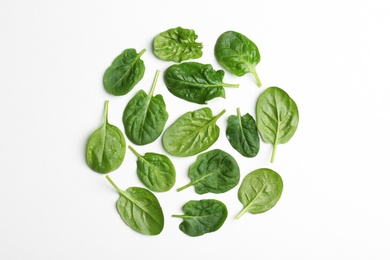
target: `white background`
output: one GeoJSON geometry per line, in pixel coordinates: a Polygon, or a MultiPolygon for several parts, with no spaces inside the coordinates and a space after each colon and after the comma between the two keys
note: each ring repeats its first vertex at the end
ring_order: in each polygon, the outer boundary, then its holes
{"type": "MultiPolygon", "coordinates": [[[[390,1],[337,0],[321,1],[231,1],[227,0],[169,1],[74,1],[39,0],[35,1],[0,0],[0,259],[275,259],[390,259],[390,169],[390,96],[389,92],[390,52],[390,1]],[[242,207],[237,198],[237,187],[228,193],[197,195],[192,187],[179,193],[175,189],[189,182],[188,168],[197,158],[172,158],[177,170],[177,183],[172,191],[157,194],[165,214],[165,227],[160,235],[152,237],[138,234],[124,224],[117,213],[115,205],[118,195],[103,176],[90,170],[85,162],[86,143],[91,133],[102,124],[104,100],[110,100],[109,122],[123,129],[121,120],[123,109],[131,97],[140,89],[149,92],[156,70],[164,70],[173,63],[159,61],[153,54],[151,46],[155,34],[179,26],[195,30],[204,46],[204,53],[199,62],[212,64],[215,69],[221,69],[214,56],[213,49],[217,37],[227,29],[241,32],[257,44],[263,59],[256,68],[264,86],[258,89],[251,74],[239,78],[226,72],[224,82],[241,84],[239,89],[226,89],[226,99],[213,99],[208,105],[216,115],[224,108],[228,111],[218,122],[222,133],[212,148],[224,149],[235,157],[240,165],[242,177],[253,170],[264,167],[272,168],[283,177],[284,191],[278,204],[268,212],[258,215],[246,214],[238,220],[233,219],[242,207]],[[275,163],[269,164],[271,146],[262,142],[257,158],[245,159],[230,147],[225,135],[227,117],[241,107],[242,113],[255,114],[255,104],[260,93],[270,86],[280,86],[296,101],[300,112],[300,123],[296,133],[289,143],[278,147],[275,163]],[[193,239],[177,229],[181,219],[172,218],[171,214],[180,214],[182,205],[190,199],[217,198],[227,204],[229,215],[221,230],[193,239]],[[114,58],[127,48],[148,49],[143,58],[147,69],[141,82],[127,96],[113,97],[103,90],[102,75],[114,58]]],[[[176,98],[169,93],[160,76],[155,94],[163,94],[170,116],[167,125],[171,124],[180,114],[203,107],[176,98]]],[[[136,157],[128,150],[123,166],[109,175],[119,187],[142,186],[136,175],[136,157]]],[[[134,147],[142,154],[151,151],[164,153],[160,137],[154,144],[134,147]]]]}

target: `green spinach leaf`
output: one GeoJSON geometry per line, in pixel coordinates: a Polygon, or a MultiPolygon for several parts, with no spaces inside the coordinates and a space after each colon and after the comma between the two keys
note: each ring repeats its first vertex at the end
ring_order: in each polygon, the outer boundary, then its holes
{"type": "Polygon", "coordinates": [[[254,76],[259,87],[262,85],[256,71],[256,67],[260,60],[260,54],[258,49],[255,43],[254,43],[244,35],[240,33],[232,31],[227,31],[220,35],[216,43],[214,51],[217,60],[224,68],[237,76],[242,76],[248,73],[250,73],[254,76]]]}
{"type": "Polygon", "coordinates": [[[274,162],[275,155],[278,144],[283,144],[288,142],[294,134],[298,126],[299,118],[299,114],[297,106],[293,99],[291,99],[287,93],[278,87],[268,87],[259,97],[256,109],[257,127],[263,140],[267,143],[273,144],[273,149],[271,158],[271,162],[274,162]]]}
{"type": "Polygon", "coordinates": [[[166,151],[171,154],[176,156],[185,157],[195,155],[208,149],[218,139],[220,131],[219,127],[216,124],[217,120],[227,111],[225,110],[221,111],[217,116],[213,116],[211,109],[206,107],[190,112],[188,112],[179,117],[173,124],[166,129],[163,135],[163,145],[166,151]]]}
{"type": "Polygon", "coordinates": [[[209,192],[214,193],[223,193],[228,191],[235,187],[239,183],[240,175],[240,169],[235,159],[229,154],[219,149],[215,149],[199,155],[195,163],[192,164],[189,170],[190,183],[176,190],[179,191],[194,185],[196,193],[200,194],[204,194],[209,192]]]}
{"type": "Polygon", "coordinates": [[[157,139],[161,134],[168,119],[168,114],[166,110],[166,106],[162,95],[153,96],[157,81],[160,72],[159,69],[156,73],[152,87],[148,95],[143,90],[139,90],[137,94],[128,102],[123,114],[123,122],[126,136],[135,144],[139,145],[143,145],[151,143],[157,139]]]}
{"type": "Polygon", "coordinates": [[[154,53],[159,59],[167,61],[172,61],[179,62],[190,59],[196,59],[202,57],[202,52],[203,44],[195,41],[199,37],[195,34],[194,30],[178,27],[170,29],[159,34],[154,38],[153,43],[153,49],[154,53]]]}
{"type": "Polygon", "coordinates": [[[103,85],[107,92],[113,95],[117,96],[121,96],[126,94],[130,92],[137,83],[142,79],[144,75],[145,67],[143,60],[141,60],[142,54],[147,50],[143,49],[140,53],[137,53],[135,49],[125,49],[119,56],[115,58],[110,67],[108,67],[104,74],[103,79],[103,85]]]}
{"type": "Polygon", "coordinates": [[[254,157],[258,154],[260,146],[260,140],[258,132],[254,118],[248,113],[241,117],[240,108],[237,108],[237,116],[233,115],[228,117],[228,123],[226,133],[227,138],[232,147],[236,150],[242,155],[246,157],[254,157]]]}
{"type": "Polygon", "coordinates": [[[164,217],[162,209],[158,200],[154,194],[146,189],[138,187],[131,187],[125,190],[121,190],[111,179],[107,174],[106,178],[117,191],[121,195],[116,204],[117,210],[123,221],[131,228],[135,231],[147,235],[156,235],[160,234],[164,226],[164,217]]]}
{"type": "Polygon", "coordinates": [[[182,208],[184,215],[172,215],[172,217],[182,218],[183,222],[179,225],[179,229],[184,233],[190,236],[194,237],[217,231],[224,223],[228,215],[228,211],[224,203],[220,201],[212,199],[206,199],[197,201],[193,200],[186,203],[182,208]]]}
{"type": "Polygon", "coordinates": [[[108,108],[109,102],[107,99],[105,102],[104,117],[103,125],[95,131],[91,135],[87,145],[87,163],[92,170],[99,173],[108,173],[113,171],[120,167],[124,159],[126,151],[126,142],[123,134],[119,128],[115,126],[108,123],[108,108]]]}
{"type": "Polygon", "coordinates": [[[238,198],[244,207],[241,211],[237,216],[236,219],[238,219],[246,212],[257,214],[265,212],[275,206],[281,196],[283,188],[283,183],[282,179],[279,174],[272,170],[265,168],[261,168],[263,169],[258,169],[250,173],[244,178],[238,191],[238,198]]]}
{"type": "Polygon", "coordinates": [[[139,178],[147,188],[148,188],[152,191],[159,192],[165,192],[169,190],[174,186],[176,179],[176,173],[174,165],[168,157],[162,154],[154,153],[145,153],[142,157],[132,146],[128,146],[131,151],[137,156],[137,173],[139,178]]]}
{"type": "Polygon", "coordinates": [[[215,71],[210,64],[203,64],[195,62],[185,62],[187,63],[178,64],[170,66],[164,73],[164,80],[168,90],[175,96],[193,103],[204,104],[208,101],[219,96],[225,98],[225,92],[224,87],[238,87],[238,84],[229,84],[222,82],[224,75],[224,71],[222,70],[215,71]]]}

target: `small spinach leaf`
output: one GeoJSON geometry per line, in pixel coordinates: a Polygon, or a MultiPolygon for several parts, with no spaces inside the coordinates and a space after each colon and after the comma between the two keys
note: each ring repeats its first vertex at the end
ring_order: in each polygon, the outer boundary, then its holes
{"type": "Polygon", "coordinates": [[[293,99],[291,99],[287,93],[278,87],[269,87],[259,97],[256,109],[257,127],[264,142],[273,144],[273,149],[271,158],[271,162],[274,162],[275,155],[278,144],[283,144],[288,142],[294,134],[298,126],[299,118],[299,114],[297,106],[293,99]]]}
{"type": "Polygon", "coordinates": [[[168,157],[162,154],[154,153],[145,153],[142,157],[132,146],[128,146],[131,151],[137,156],[137,173],[139,178],[147,188],[148,188],[152,191],[159,192],[165,192],[171,189],[175,183],[176,179],[176,173],[174,165],[168,157]]]}
{"type": "Polygon", "coordinates": [[[208,101],[219,96],[225,98],[225,92],[224,87],[238,87],[238,84],[229,84],[222,82],[224,75],[224,71],[222,70],[215,71],[210,64],[203,64],[195,62],[185,62],[187,63],[178,64],[170,66],[164,73],[164,80],[168,90],[175,96],[193,103],[204,104],[208,101]]]}
{"type": "Polygon", "coordinates": [[[172,215],[172,217],[182,218],[183,222],[179,225],[179,229],[184,233],[192,237],[199,236],[209,233],[217,231],[224,223],[228,215],[228,211],[224,203],[220,201],[212,199],[206,199],[204,200],[194,201],[194,200],[187,202],[182,208],[184,215],[172,215]]]}
{"type": "Polygon", "coordinates": [[[170,29],[159,34],[154,38],[153,43],[153,49],[154,53],[159,59],[167,61],[171,61],[180,62],[185,60],[192,59],[200,58],[202,55],[203,44],[195,41],[199,37],[195,34],[194,30],[178,27],[170,29]]]}
{"type": "Polygon", "coordinates": [[[164,217],[162,209],[158,200],[154,194],[146,189],[138,187],[131,187],[125,190],[120,190],[107,174],[106,178],[117,191],[120,195],[116,205],[118,213],[126,224],[135,231],[147,235],[156,235],[160,234],[164,226],[164,217]]]}
{"type": "Polygon", "coordinates": [[[250,173],[244,178],[238,191],[238,198],[244,207],[241,211],[237,216],[236,219],[239,219],[245,212],[249,212],[253,214],[257,214],[265,212],[275,206],[281,196],[283,188],[283,182],[279,174],[272,170],[265,168],[261,168],[263,169],[258,169],[250,173]]]}
{"type": "Polygon", "coordinates": [[[192,164],[189,171],[190,183],[176,190],[179,191],[194,185],[196,193],[200,194],[204,194],[209,192],[214,193],[223,193],[228,191],[235,187],[239,183],[240,175],[240,169],[235,159],[229,154],[219,149],[215,149],[199,155],[195,163],[192,164]]]}
{"type": "Polygon", "coordinates": [[[115,58],[111,65],[107,69],[104,74],[103,79],[103,85],[107,92],[113,95],[117,96],[121,96],[126,94],[130,92],[137,83],[143,78],[145,70],[145,66],[143,60],[141,60],[141,55],[147,50],[143,49],[140,53],[137,53],[135,49],[125,49],[119,56],[115,58]]]}
{"type": "Polygon", "coordinates": [[[107,99],[105,102],[104,117],[103,125],[94,132],[91,136],[88,142],[87,149],[87,162],[90,168],[94,171],[100,173],[108,173],[113,171],[120,167],[124,159],[126,151],[126,142],[123,134],[119,128],[115,126],[108,123],[108,108],[109,102],[107,99]]]}
{"type": "Polygon", "coordinates": [[[165,102],[162,95],[153,96],[157,81],[160,72],[159,69],[156,73],[152,87],[148,95],[143,90],[139,90],[137,94],[128,102],[123,114],[123,122],[126,136],[135,144],[139,145],[143,145],[151,143],[157,139],[161,134],[168,119],[165,102]]]}
{"type": "Polygon", "coordinates": [[[227,31],[220,35],[216,43],[214,51],[217,60],[221,65],[223,67],[237,76],[242,76],[248,73],[250,73],[254,76],[259,87],[262,85],[256,71],[256,67],[260,60],[260,54],[258,49],[255,43],[254,43],[244,35],[240,33],[232,31],[227,31]]]}
{"type": "Polygon", "coordinates": [[[226,131],[226,135],[228,140],[232,147],[236,150],[242,155],[246,157],[254,157],[259,153],[260,143],[259,136],[254,118],[248,113],[241,117],[240,109],[237,107],[237,116],[233,115],[228,117],[228,123],[226,131]]]}
{"type": "Polygon", "coordinates": [[[166,129],[163,135],[163,145],[166,151],[171,154],[176,156],[185,157],[194,155],[204,151],[210,147],[218,139],[220,131],[219,127],[216,125],[216,121],[227,111],[225,110],[221,111],[217,116],[213,116],[211,109],[206,107],[190,112],[188,112],[179,117],[173,124],[166,129]]]}

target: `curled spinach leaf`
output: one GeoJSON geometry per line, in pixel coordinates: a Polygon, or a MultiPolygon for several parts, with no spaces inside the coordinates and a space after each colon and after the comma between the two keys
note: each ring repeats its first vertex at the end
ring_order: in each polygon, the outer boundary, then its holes
{"type": "Polygon", "coordinates": [[[182,208],[184,215],[172,215],[172,217],[181,218],[183,219],[183,222],[179,225],[179,229],[184,233],[190,236],[194,237],[217,231],[224,223],[228,215],[228,211],[224,203],[220,201],[212,199],[206,199],[197,201],[193,200],[186,203],[182,208]]]}
{"type": "Polygon", "coordinates": [[[226,133],[227,138],[232,147],[236,150],[242,155],[246,157],[254,157],[259,153],[260,143],[259,136],[254,118],[248,113],[241,117],[240,108],[237,108],[237,116],[233,115],[228,117],[228,123],[226,133]]]}
{"type": "Polygon", "coordinates": [[[159,34],[154,38],[153,43],[153,49],[154,53],[159,59],[167,61],[172,61],[179,62],[190,59],[194,59],[202,57],[202,52],[203,44],[195,41],[199,37],[195,34],[194,30],[178,27],[170,29],[159,34]]]}
{"type": "Polygon", "coordinates": [[[137,83],[143,78],[145,70],[145,66],[143,60],[141,60],[141,55],[147,50],[143,49],[140,53],[137,53],[135,49],[126,49],[118,56],[114,60],[111,65],[107,69],[104,74],[103,79],[103,85],[107,92],[113,95],[117,96],[121,96],[126,94],[130,92],[137,83]]]}
{"type": "Polygon", "coordinates": [[[215,149],[199,155],[195,163],[192,164],[189,171],[190,183],[176,190],[179,191],[194,185],[196,193],[200,194],[204,194],[209,192],[214,193],[223,193],[228,191],[235,187],[239,183],[240,175],[240,169],[235,159],[229,154],[219,149],[215,149]]]}
{"type": "Polygon", "coordinates": [[[269,87],[259,97],[256,109],[257,127],[264,142],[273,144],[273,149],[271,157],[271,162],[274,162],[275,155],[278,144],[283,144],[289,141],[295,133],[298,126],[299,118],[299,114],[297,106],[293,99],[284,91],[277,87],[269,87]]]}
{"type": "Polygon", "coordinates": [[[170,66],[164,73],[164,80],[168,90],[175,96],[193,103],[204,104],[208,101],[219,96],[225,98],[225,92],[224,87],[238,87],[238,84],[229,84],[222,82],[224,75],[224,71],[222,70],[215,71],[210,64],[203,64],[195,62],[185,62],[187,63],[178,64],[170,66]]]}
{"type": "Polygon", "coordinates": [[[117,210],[123,221],[131,228],[135,231],[147,235],[156,235],[160,234],[164,226],[164,217],[162,209],[158,200],[154,194],[146,189],[138,187],[131,187],[125,190],[121,190],[111,179],[107,174],[106,178],[117,191],[121,195],[116,204],[117,210]]]}
{"type": "Polygon", "coordinates": [[[216,124],[217,120],[227,111],[225,110],[221,111],[217,116],[213,116],[211,109],[207,107],[190,112],[188,112],[179,117],[174,123],[167,128],[163,135],[163,145],[166,151],[171,154],[176,156],[185,157],[195,155],[208,149],[218,139],[220,131],[219,127],[216,124]]]}
{"type": "Polygon", "coordinates": [[[131,151],[137,156],[137,173],[139,178],[147,188],[148,188],[152,191],[159,192],[165,192],[171,189],[175,183],[176,179],[176,173],[174,165],[168,157],[162,154],[154,153],[145,153],[142,157],[132,146],[128,146],[131,151]]]}
{"type": "Polygon", "coordinates": [[[237,76],[242,76],[248,73],[250,73],[254,76],[259,87],[262,85],[258,75],[256,71],[256,67],[260,60],[260,53],[255,43],[242,34],[234,31],[227,31],[220,35],[216,43],[214,51],[217,60],[221,65],[223,67],[237,76]]]}
{"type": "Polygon", "coordinates": [[[93,133],[90,138],[88,142],[87,149],[87,162],[89,167],[94,171],[100,173],[108,173],[113,171],[120,167],[124,159],[126,151],[126,142],[123,134],[121,130],[117,127],[108,123],[108,108],[109,102],[108,100],[105,101],[104,118],[103,125],[95,131],[93,133]]]}
{"type": "Polygon", "coordinates": [[[165,102],[162,95],[153,96],[160,70],[157,70],[152,87],[148,95],[143,90],[139,90],[137,94],[128,102],[123,114],[123,122],[126,136],[135,144],[139,145],[143,145],[151,143],[157,139],[161,134],[168,119],[165,102]]]}
{"type": "Polygon", "coordinates": [[[238,191],[238,197],[240,201],[244,207],[237,216],[236,219],[238,219],[246,212],[257,214],[265,212],[275,206],[281,196],[283,188],[283,182],[279,174],[272,170],[265,168],[261,168],[263,169],[258,169],[250,173],[244,178],[240,187],[238,191]]]}

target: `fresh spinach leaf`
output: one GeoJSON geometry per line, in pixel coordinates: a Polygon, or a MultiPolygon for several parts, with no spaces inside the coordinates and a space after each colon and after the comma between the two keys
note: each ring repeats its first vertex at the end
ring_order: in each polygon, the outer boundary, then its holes
{"type": "Polygon", "coordinates": [[[223,193],[228,191],[235,187],[239,183],[240,175],[240,169],[235,159],[229,154],[219,149],[215,149],[204,153],[198,156],[196,162],[192,164],[189,170],[190,183],[178,189],[177,191],[183,190],[193,185],[197,194],[204,194],[209,192],[214,193],[223,193]]]}
{"type": "Polygon", "coordinates": [[[152,87],[148,95],[143,90],[139,90],[137,94],[128,102],[123,114],[123,122],[126,136],[135,144],[140,145],[150,144],[160,136],[168,119],[165,102],[162,95],[153,96],[160,70],[157,70],[152,87]]]}
{"type": "Polygon", "coordinates": [[[131,151],[137,156],[137,173],[139,178],[146,187],[152,191],[159,192],[165,192],[171,189],[175,183],[176,179],[176,173],[175,168],[171,160],[166,156],[162,154],[154,153],[145,153],[142,157],[132,146],[128,146],[131,151]]]}
{"type": "Polygon", "coordinates": [[[193,200],[186,203],[182,208],[184,215],[172,215],[172,217],[182,218],[183,222],[179,225],[179,229],[184,233],[190,236],[194,237],[217,231],[224,223],[228,215],[228,211],[224,203],[220,201],[213,199],[206,199],[197,201],[193,200]]]}
{"type": "Polygon", "coordinates": [[[117,191],[121,195],[116,204],[117,210],[123,221],[131,228],[135,231],[147,235],[156,235],[160,234],[164,226],[164,217],[162,209],[158,200],[154,194],[146,189],[138,187],[131,187],[125,190],[121,190],[111,179],[107,174],[106,178],[117,191]]]}
{"type": "Polygon", "coordinates": [[[154,53],[159,59],[167,61],[172,61],[179,62],[190,59],[196,59],[202,57],[202,52],[203,44],[195,41],[199,37],[195,34],[194,30],[178,27],[170,29],[159,34],[154,38],[153,43],[153,49],[154,53]]]}
{"type": "Polygon", "coordinates": [[[238,84],[229,84],[222,82],[224,75],[224,71],[222,70],[215,71],[210,64],[203,64],[195,62],[186,62],[186,63],[171,65],[164,73],[164,80],[168,90],[175,96],[193,103],[204,104],[208,101],[219,96],[225,98],[225,92],[224,87],[238,87],[238,84]]]}
{"type": "Polygon", "coordinates": [[[262,85],[258,75],[256,71],[256,67],[260,60],[260,53],[256,44],[249,39],[244,35],[240,33],[233,31],[227,31],[220,35],[217,41],[214,49],[216,58],[222,67],[229,71],[237,76],[242,76],[248,73],[250,73],[254,76],[259,87],[262,85]]]}
{"type": "Polygon", "coordinates": [[[119,56],[115,58],[111,65],[106,70],[103,77],[103,85],[107,92],[113,95],[117,96],[121,96],[126,94],[130,92],[137,83],[143,78],[145,70],[145,66],[143,60],[141,60],[141,55],[147,50],[143,49],[140,53],[137,53],[135,49],[125,49],[119,56]]]}
{"type": "Polygon", "coordinates": [[[87,145],[87,163],[92,170],[99,173],[108,173],[113,171],[120,167],[124,159],[126,151],[126,142],[123,134],[119,128],[115,126],[108,123],[108,108],[109,102],[107,99],[105,102],[104,114],[104,118],[103,125],[95,131],[91,135],[87,145]]]}
{"type": "Polygon", "coordinates": [[[254,157],[259,153],[260,143],[259,136],[255,121],[253,117],[248,113],[241,117],[240,108],[237,108],[237,116],[233,115],[228,117],[228,123],[226,133],[227,138],[232,147],[236,150],[242,155],[246,157],[254,157]]]}
{"type": "Polygon", "coordinates": [[[206,107],[190,112],[188,112],[179,117],[175,122],[166,129],[163,135],[163,145],[166,151],[171,154],[176,156],[185,157],[195,155],[208,149],[218,139],[220,131],[219,127],[216,124],[217,120],[227,111],[225,110],[221,111],[217,116],[213,116],[211,109],[206,107]]]}
{"type": "Polygon", "coordinates": [[[263,169],[258,169],[248,174],[243,180],[239,188],[238,193],[238,198],[244,207],[241,211],[237,216],[236,219],[238,219],[246,212],[257,214],[265,212],[275,206],[281,196],[283,188],[283,183],[282,179],[279,174],[272,170],[265,168],[261,168],[263,169]]]}
{"type": "Polygon", "coordinates": [[[283,144],[288,142],[294,134],[298,126],[299,118],[299,114],[297,106],[293,99],[284,91],[277,87],[269,87],[259,96],[256,109],[257,127],[264,142],[273,144],[273,149],[271,158],[271,162],[274,162],[275,155],[278,144],[283,144]]]}

